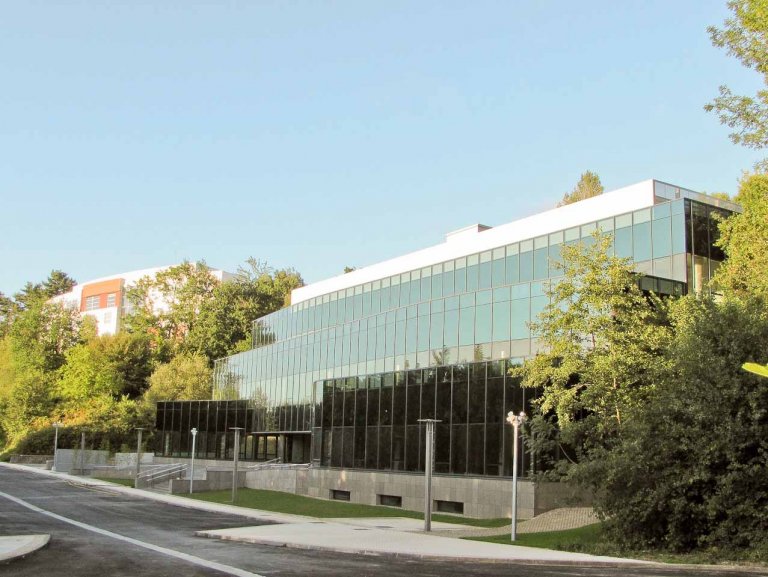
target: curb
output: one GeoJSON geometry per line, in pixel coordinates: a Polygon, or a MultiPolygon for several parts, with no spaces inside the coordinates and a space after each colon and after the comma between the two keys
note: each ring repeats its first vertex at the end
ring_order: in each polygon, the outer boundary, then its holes
{"type": "Polygon", "coordinates": [[[0,563],[8,563],[25,557],[47,546],[50,541],[50,535],[46,534],[35,534],[31,535],[9,536],[0,537],[0,563]]]}
{"type": "Polygon", "coordinates": [[[279,548],[320,551],[347,554],[353,554],[392,559],[405,559],[429,561],[451,561],[492,564],[563,567],[604,568],[668,567],[666,564],[639,560],[635,562],[615,562],[609,561],[603,562],[586,560],[582,561],[574,560],[500,559],[484,557],[453,557],[445,555],[425,555],[414,553],[408,553],[372,550],[348,547],[332,547],[321,545],[310,545],[290,543],[280,543],[255,537],[245,538],[234,538],[227,536],[212,535],[205,531],[199,531],[194,534],[199,537],[235,542],[254,544],[279,548]]]}

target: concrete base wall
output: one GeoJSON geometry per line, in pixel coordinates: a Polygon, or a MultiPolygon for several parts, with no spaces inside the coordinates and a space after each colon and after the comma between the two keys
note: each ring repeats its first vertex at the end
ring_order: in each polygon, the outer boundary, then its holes
{"type": "Polygon", "coordinates": [[[55,470],[61,472],[72,474],[81,474],[90,475],[95,465],[106,465],[109,455],[109,451],[87,450],[84,453],[76,449],[58,449],[55,458],[55,470]]]}
{"type": "MultiPolygon", "coordinates": [[[[401,498],[402,508],[417,511],[424,511],[424,474],[369,472],[315,468],[297,472],[297,493],[309,496],[328,499],[334,490],[349,491],[350,502],[373,505],[380,504],[381,495],[401,498]]],[[[439,512],[442,502],[461,503],[464,516],[478,518],[511,517],[512,485],[510,479],[496,479],[449,476],[433,476],[432,496],[433,500],[433,512],[439,512]]],[[[518,486],[518,518],[527,519],[535,516],[535,487],[533,482],[521,479],[518,486]]]]}
{"type": "MultiPolygon", "coordinates": [[[[349,502],[373,505],[381,504],[381,496],[400,497],[402,509],[424,511],[424,473],[401,473],[336,469],[314,467],[294,469],[269,468],[260,470],[240,471],[239,486],[284,492],[324,499],[332,499],[332,490],[349,491],[349,502]]],[[[462,504],[464,516],[476,518],[511,518],[512,484],[510,478],[493,478],[434,475],[433,480],[433,512],[440,512],[440,501],[462,504]]],[[[568,483],[537,483],[528,479],[520,479],[518,486],[518,519],[527,519],[558,507],[592,505],[592,499],[568,483]]],[[[195,491],[230,489],[232,481],[231,462],[195,459],[195,491]],[[197,480],[202,472],[207,470],[208,480],[197,480]]],[[[172,492],[189,492],[189,480],[181,479],[172,482],[172,492]]],[[[155,463],[189,463],[189,459],[156,457],[155,463]]]]}

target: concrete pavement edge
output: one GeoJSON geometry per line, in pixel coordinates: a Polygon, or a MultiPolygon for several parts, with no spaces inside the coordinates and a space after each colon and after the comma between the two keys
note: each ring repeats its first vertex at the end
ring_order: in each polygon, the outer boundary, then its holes
{"type": "Polygon", "coordinates": [[[5,564],[27,556],[48,545],[50,541],[50,535],[46,534],[35,534],[31,535],[5,536],[0,536],[0,563],[5,564]]]}

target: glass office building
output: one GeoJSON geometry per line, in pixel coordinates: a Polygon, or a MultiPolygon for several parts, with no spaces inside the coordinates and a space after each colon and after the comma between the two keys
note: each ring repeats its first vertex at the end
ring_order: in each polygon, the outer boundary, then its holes
{"type": "MultiPolygon", "coordinates": [[[[230,426],[245,428],[240,457],[254,461],[274,458],[335,468],[399,471],[423,471],[423,428],[417,420],[434,417],[442,422],[436,426],[436,472],[459,475],[505,476],[511,474],[511,428],[503,424],[507,412],[526,409],[533,391],[522,389],[508,374],[508,366],[536,353],[537,343],[528,326],[547,305],[546,283],[556,282],[561,248],[568,244],[592,242],[595,229],[611,236],[614,255],[631,259],[645,289],[672,295],[702,290],[725,256],[715,245],[718,221],[738,206],[662,182],[652,180],[495,228],[477,225],[450,235],[443,244],[293,291],[292,306],[255,321],[253,350],[219,360],[215,367],[215,401],[159,403],[157,416],[158,454],[188,456],[190,428],[198,427],[198,457],[232,458],[230,426]]],[[[524,471],[540,468],[521,448],[524,471]]]]}

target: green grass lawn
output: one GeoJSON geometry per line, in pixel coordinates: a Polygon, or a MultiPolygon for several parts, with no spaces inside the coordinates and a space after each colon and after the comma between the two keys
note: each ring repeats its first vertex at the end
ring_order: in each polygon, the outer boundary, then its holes
{"type": "Polygon", "coordinates": [[[124,478],[114,478],[92,477],[95,479],[122,485],[129,487],[134,487],[134,481],[131,477],[130,479],[124,478]]]}
{"type": "MultiPolygon", "coordinates": [[[[631,558],[672,563],[721,563],[725,561],[751,561],[750,557],[728,552],[705,551],[685,554],[675,554],[656,551],[628,551],[609,541],[600,524],[595,524],[565,531],[518,534],[517,545],[600,555],[631,558]]],[[[374,506],[311,498],[282,492],[239,488],[237,505],[260,510],[322,518],[379,517],[401,517],[424,519],[421,513],[392,507],[374,506]]],[[[462,524],[479,527],[497,527],[506,526],[510,523],[508,518],[484,519],[475,519],[443,514],[433,514],[434,521],[462,524]]],[[[200,500],[226,504],[230,504],[231,490],[196,493],[192,495],[179,495],[200,500]]],[[[499,536],[471,538],[467,539],[503,544],[511,544],[509,532],[499,536]]]]}
{"type": "MultiPolygon", "coordinates": [[[[610,541],[599,523],[565,531],[522,534],[518,534],[516,542],[512,543],[509,534],[498,536],[469,538],[465,539],[502,544],[511,544],[596,555],[627,558],[677,564],[712,564],[733,563],[753,563],[757,560],[748,552],[742,551],[703,550],[680,554],[653,550],[628,550],[610,541]]],[[[757,562],[757,566],[766,566],[757,562]]]]}
{"type": "MultiPolygon", "coordinates": [[[[423,513],[390,507],[366,505],[319,499],[275,491],[250,489],[239,489],[236,505],[260,510],[315,517],[324,518],[367,517],[404,517],[418,519],[423,519],[423,513]]],[[[475,519],[449,515],[433,514],[433,521],[463,524],[480,527],[496,527],[508,524],[510,519],[475,519]]],[[[231,490],[196,493],[192,495],[183,495],[191,498],[219,503],[230,504],[231,490]]]]}

